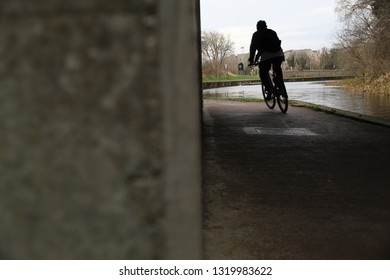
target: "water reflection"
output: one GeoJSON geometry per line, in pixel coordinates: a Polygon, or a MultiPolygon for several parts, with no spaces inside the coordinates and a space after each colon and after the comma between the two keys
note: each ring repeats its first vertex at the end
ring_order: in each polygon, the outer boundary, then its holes
{"type": "MultiPolygon", "coordinates": [[[[345,91],[338,87],[333,86],[329,86],[323,83],[317,82],[287,82],[286,85],[290,98],[290,99],[300,101],[321,105],[367,115],[383,119],[390,121],[390,96],[358,93],[352,93],[345,91]]],[[[226,98],[229,97],[254,98],[262,98],[261,88],[260,85],[250,85],[246,86],[238,86],[204,90],[203,94],[226,98]]]]}

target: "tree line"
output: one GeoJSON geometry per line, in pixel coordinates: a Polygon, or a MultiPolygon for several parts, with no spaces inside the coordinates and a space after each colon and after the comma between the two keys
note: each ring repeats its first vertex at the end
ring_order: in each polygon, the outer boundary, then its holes
{"type": "Polygon", "coordinates": [[[201,35],[202,66],[203,75],[212,76],[220,76],[226,74],[225,63],[227,57],[233,54],[234,50],[234,44],[231,40],[230,37],[223,34],[215,31],[209,32],[202,32],[201,35]]]}
{"type": "Polygon", "coordinates": [[[338,0],[336,10],[343,27],[337,34],[338,48],[345,51],[344,63],[348,67],[354,69],[360,73],[372,77],[376,77],[390,72],[390,0],[338,0]]]}
{"type": "MultiPolygon", "coordinates": [[[[359,75],[364,75],[372,77],[377,77],[390,72],[390,0],[337,0],[336,11],[342,26],[336,35],[336,45],[332,48],[324,48],[318,51],[312,53],[303,51],[292,51],[286,52],[286,58],[285,67],[288,69],[309,70],[318,69],[340,69],[353,70],[359,75]]],[[[234,51],[234,45],[229,36],[213,31],[211,32],[202,32],[201,40],[202,44],[202,65],[203,75],[208,76],[217,76],[226,75],[229,70],[227,63],[228,57],[232,56],[234,51]]]]}

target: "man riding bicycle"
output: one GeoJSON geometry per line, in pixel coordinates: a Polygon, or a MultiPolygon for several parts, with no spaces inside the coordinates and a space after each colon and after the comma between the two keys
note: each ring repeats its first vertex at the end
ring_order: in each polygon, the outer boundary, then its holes
{"type": "Polygon", "coordinates": [[[253,34],[251,42],[250,49],[249,65],[251,66],[258,62],[259,57],[261,56],[259,66],[260,74],[260,78],[263,86],[264,86],[267,93],[267,99],[271,98],[271,88],[272,90],[271,82],[269,76],[269,72],[272,66],[275,75],[275,79],[283,81],[283,75],[281,67],[282,63],[285,59],[283,51],[281,47],[281,41],[278,37],[276,32],[272,30],[267,28],[266,22],[262,20],[257,22],[257,31],[253,34]],[[256,50],[258,52],[255,59],[256,50]]]}

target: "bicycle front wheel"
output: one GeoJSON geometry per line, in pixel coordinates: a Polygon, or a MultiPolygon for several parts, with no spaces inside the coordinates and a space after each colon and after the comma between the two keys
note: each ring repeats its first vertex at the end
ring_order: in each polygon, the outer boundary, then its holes
{"type": "Polygon", "coordinates": [[[264,100],[268,108],[273,109],[274,109],[276,101],[275,103],[275,97],[276,96],[272,95],[271,99],[267,99],[267,95],[265,89],[265,88],[262,84],[262,91],[264,100]]]}

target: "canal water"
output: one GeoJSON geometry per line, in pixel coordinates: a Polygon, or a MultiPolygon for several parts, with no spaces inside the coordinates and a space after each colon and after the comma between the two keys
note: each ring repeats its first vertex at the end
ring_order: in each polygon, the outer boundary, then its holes
{"type": "MultiPolygon", "coordinates": [[[[313,104],[320,105],[366,115],[385,120],[390,122],[390,95],[381,95],[358,93],[351,93],[343,90],[339,87],[333,86],[329,86],[322,82],[286,82],[286,86],[290,99],[298,101],[308,102],[313,104]]],[[[249,85],[247,86],[240,86],[219,88],[204,90],[202,94],[223,98],[227,97],[258,98],[262,98],[261,87],[260,85],[249,85]]]]}

